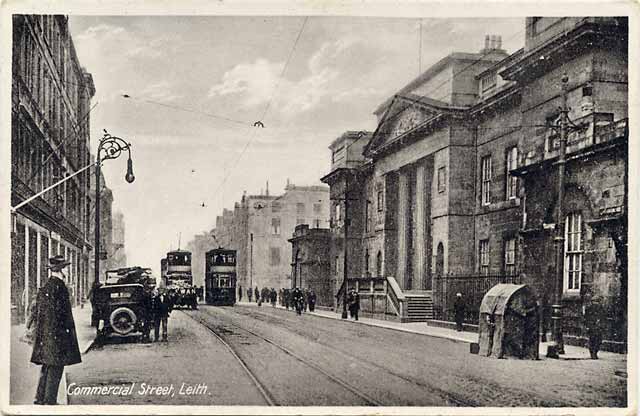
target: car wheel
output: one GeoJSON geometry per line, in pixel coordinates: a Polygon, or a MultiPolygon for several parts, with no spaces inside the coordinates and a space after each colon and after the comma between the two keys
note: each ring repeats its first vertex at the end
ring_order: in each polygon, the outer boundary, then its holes
{"type": "Polygon", "coordinates": [[[135,329],[135,325],[137,321],[137,317],[134,311],[129,308],[125,307],[121,307],[116,309],[111,313],[110,318],[110,325],[113,330],[117,333],[121,335],[126,335],[130,333],[135,329]]]}

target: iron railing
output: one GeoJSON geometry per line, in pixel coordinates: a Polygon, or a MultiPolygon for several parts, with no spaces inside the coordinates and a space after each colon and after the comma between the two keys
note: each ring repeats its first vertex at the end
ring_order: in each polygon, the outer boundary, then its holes
{"type": "Polygon", "coordinates": [[[454,303],[457,292],[461,294],[465,303],[465,315],[464,322],[471,324],[478,324],[479,311],[482,300],[485,294],[494,286],[501,283],[521,284],[522,280],[519,275],[476,275],[450,275],[434,276],[433,281],[433,299],[434,317],[439,320],[452,321],[455,319],[454,314],[454,303]]]}

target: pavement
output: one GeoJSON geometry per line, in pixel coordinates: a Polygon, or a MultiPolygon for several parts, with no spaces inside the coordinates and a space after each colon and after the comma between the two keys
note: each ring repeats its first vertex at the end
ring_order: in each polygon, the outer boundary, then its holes
{"type": "MultiPolygon", "coordinates": [[[[355,324],[379,327],[410,333],[418,334],[432,337],[448,339],[457,342],[461,342],[470,344],[474,343],[478,343],[478,332],[461,331],[440,327],[430,326],[425,322],[412,322],[406,323],[362,317],[357,321],[348,318],[348,322],[355,324]]],[[[565,354],[560,356],[560,360],[579,360],[590,359],[590,355],[588,349],[569,345],[565,345],[565,354]]],[[[342,320],[341,313],[330,311],[317,309],[313,312],[305,312],[305,313],[329,319],[342,320]]],[[[554,343],[550,342],[541,342],[539,345],[539,355],[540,359],[546,359],[547,348],[554,343]]],[[[598,352],[600,358],[613,358],[620,357],[620,354],[603,351],[598,352]]],[[[252,305],[257,307],[257,303],[239,302],[243,305],[252,305]]],[[[263,303],[261,307],[271,307],[270,304],[263,303]]],[[[287,309],[277,303],[276,307],[282,309],[287,309]]],[[[295,311],[290,309],[292,313],[295,311]]]]}
{"type": "MultiPolygon", "coordinates": [[[[32,346],[21,340],[25,332],[25,324],[12,325],[11,330],[10,371],[10,405],[32,405],[35,397],[36,388],[39,378],[40,366],[30,362],[32,346]]],[[[91,307],[87,305],[83,308],[77,306],[72,309],[80,351],[84,356],[91,347],[95,339],[95,328],[91,327],[91,307]]],[[[67,371],[69,367],[65,367],[65,371],[63,375],[58,393],[58,404],[67,404],[66,385],[67,371]]]]}

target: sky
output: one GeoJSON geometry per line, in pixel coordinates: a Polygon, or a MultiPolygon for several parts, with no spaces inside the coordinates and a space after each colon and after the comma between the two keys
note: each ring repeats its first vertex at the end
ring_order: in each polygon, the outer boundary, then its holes
{"type": "Polygon", "coordinates": [[[126,224],[125,245],[129,265],[143,265],[159,271],[159,262],[169,249],[177,248],[180,234],[182,248],[194,235],[214,228],[216,216],[241,198],[243,191],[256,195],[268,185],[271,194],[281,194],[288,179],[296,185],[320,184],[320,178],[330,172],[329,144],[346,130],[376,130],[375,108],[434,63],[452,52],[476,52],[483,48],[485,34],[502,35],[504,49],[511,53],[524,46],[524,18],[423,19],[293,16],[289,17],[139,16],[70,16],[69,25],[80,63],[93,77],[96,89],[90,118],[92,149],[96,149],[104,130],[131,143],[136,182],[125,183],[126,157],[105,162],[102,169],[114,197],[114,209],[123,212],[126,224]],[[265,127],[253,127],[259,120],[265,127]]]}

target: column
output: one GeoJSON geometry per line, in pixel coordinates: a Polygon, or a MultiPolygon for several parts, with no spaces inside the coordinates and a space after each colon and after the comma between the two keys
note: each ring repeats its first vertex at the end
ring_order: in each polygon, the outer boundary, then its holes
{"type": "Polygon", "coordinates": [[[42,255],[41,250],[42,252],[42,239],[41,232],[37,232],[36,234],[37,240],[37,248],[36,246],[37,252],[36,258],[37,264],[37,268],[36,266],[37,271],[36,288],[39,289],[41,285],[42,267],[43,267],[41,259],[42,255]]]}
{"type": "Polygon", "coordinates": [[[425,218],[426,214],[425,205],[425,167],[423,163],[419,163],[416,168],[415,199],[415,211],[414,238],[414,249],[415,257],[413,263],[413,287],[418,290],[423,289],[424,285],[425,263],[425,218]]]}
{"type": "Polygon", "coordinates": [[[396,279],[403,290],[405,287],[406,264],[407,252],[407,216],[408,186],[408,177],[407,172],[401,171],[399,174],[398,199],[397,208],[397,245],[398,249],[397,256],[397,266],[396,279]]]}
{"type": "Polygon", "coordinates": [[[30,246],[30,241],[29,222],[25,220],[25,260],[24,287],[24,291],[25,297],[21,292],[21,301],[24,301],[23,305],[23,315],[26,319],[30,294],[29,293],[29,268],[30,246]]]}

